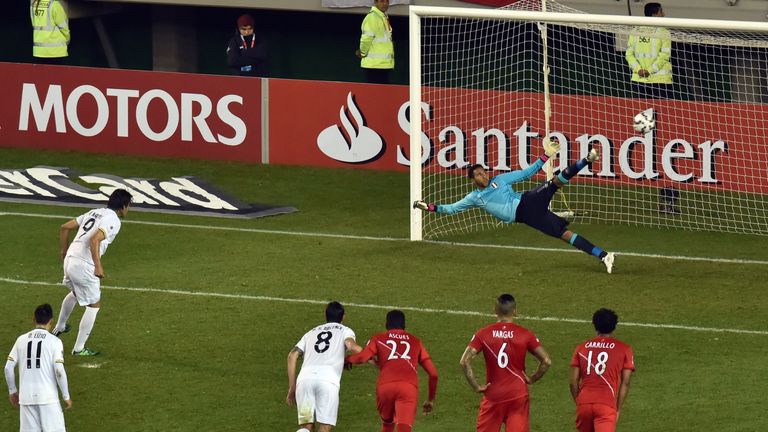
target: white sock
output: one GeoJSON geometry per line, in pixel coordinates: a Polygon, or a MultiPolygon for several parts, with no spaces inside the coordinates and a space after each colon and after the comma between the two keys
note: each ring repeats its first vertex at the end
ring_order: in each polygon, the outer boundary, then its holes
{"type": "Polygon", "coordinates": [[[62,303],[59,317],[56,325],[53,331],[63,331],[68,320],[74,308],[78,304],[75,295],[70,291],[68,295],[63,299],[62,303]]]}
{"type": "Polygon", "coordinates": [[[89,337],[95,323],[96,317],[100,309],[87,306],[80,323],[78,335],[73,351],[77,352],[83,349],[88,338],[89,337]]]}
{"type": "Polygon", "coordinates": [[[300,428],[302,429],[297,430],[297,432],[311,432],[310,430],[305,428],[300,428]]]}

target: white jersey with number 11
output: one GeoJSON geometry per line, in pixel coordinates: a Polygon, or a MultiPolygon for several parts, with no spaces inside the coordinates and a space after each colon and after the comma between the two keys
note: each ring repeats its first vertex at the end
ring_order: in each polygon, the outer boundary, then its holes
{"type": "Polygon", "coordinates": [[[19,404],[24,405],[43,405],[59,402],[55,363],[64,363],[63,350],[63,344],[58,338],[44,329],[38,328],[20,336],[8,356],[8,361],[15,362],[19,371],[19,404]]]}

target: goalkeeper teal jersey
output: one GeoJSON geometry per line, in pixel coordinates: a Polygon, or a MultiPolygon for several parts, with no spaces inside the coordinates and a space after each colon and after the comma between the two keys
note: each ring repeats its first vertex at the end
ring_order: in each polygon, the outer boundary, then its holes
{"type": "Polygon", "coordinates": [[[436,209],[437,213],[450,215],[474,208],[480,208],[497,218],[506,223],[514,223],[516,219],[516,212],[523,194],[512,189],[513,184],[529,179],[542,168],[544,161],[539,159],[525,170],[518,170],[496,176],[490,179],[487,187],[483,189],[477,189],[467,195],[462,199],[452,204],[446,205],[438,205],[436,209]]]}

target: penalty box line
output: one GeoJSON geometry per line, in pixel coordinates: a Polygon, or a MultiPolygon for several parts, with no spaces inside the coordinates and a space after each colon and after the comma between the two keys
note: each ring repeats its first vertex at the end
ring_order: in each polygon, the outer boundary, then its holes
{"type": "MultiPolygon", "coordinates": [[[[122,220],[126,224],[133,224],[166,227],[239,232],[306,237],[313,237],[358,240],[402,242],[411,241],[407,238],[366,236],[356,235],[308,232],[220,226],[132,220],[122,220]]],[[[631,252],[615,251],[616,255],[655,259],[732,264],[757,265],[768,265],[768,261],[764,260],[738,259],[711,257],[700,257],[654,254],[631,252]]],[[[497,245],[443,241],[424,240],[424,243],[453,246],[495,249],[523,250],[528,251],[570,253],[583,253],[574,249],[551,248],[541,247],[506,245],[497,245]]],[[[56,219],[72,219],[74,216],[15,212],[0,212],[0,216],[32,217],[56,219]]]]}
{"type": "MultiPolygon", "coordinates": [[[[270,296],[188,291],[184,290],[102,285],[101,288],[108,290],[176,295],[228,299],[307,304],[326,305],[329,301],[323,300],[288,298],[270,296]]],[[[755,335],[768,335],[768,330],[759,330],[724,328],[707,327],[673,324],[630,322],[621,321],[622,326],[658,329],[666,329],[716,333],[725,333],[755,335]]],[[[346,307],[352,307],[382,310],[400,309],[398,310],[435,314],[447,314],[461,316],[494,317],[494,314],[470,311],[416,307],[412,306],[399,306],[349,302],[339,300],[346,307]]],[[[539,316],[519,315],[517,319],[534,321],[590,324],[590,320],[570,318],[539,316]]],[[[0,277],[0,282],[18,285],[49,286],[63,287],[62,283],[56,283],[40,281],[28,281],[4,277],[0,277]]]]}

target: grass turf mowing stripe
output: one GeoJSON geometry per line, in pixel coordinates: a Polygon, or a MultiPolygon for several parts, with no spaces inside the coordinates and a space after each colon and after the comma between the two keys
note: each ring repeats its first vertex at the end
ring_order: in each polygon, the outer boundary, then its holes
{"type": "MultiPolygon", "coordinates": [[[[163,289],[136,287],[126,287],[102,285],[101,288],[109,290],[179,295],[245,300],[312,304],[323,305],[327,304],[328,300],[301,299],[241,294],[233,294],[209,292],[199,292],[171,289],[163,289]]],[[[768,335],[768,330],[739,329],[707,327],[673,324],[655,323],[628,322],[622,321],[620,325],[624,326],[659,329],[670,329],[701,332],[758,335],[768,335]]],[[[471,311],[425,308],[410,306],[397,306],[347,302],[338,300],[347,307],[354,307],[385,310],[396,309],[415,312],[472,316],[493,317],[493,314],[471,311]]],[[[590,320],[556,317],[519,315],[517,318],[521,320],[574,323],[591,323],[590,320]]],[[[0,282],[19,285],[57,286],[62,287],[61,283],[56,283],[40,281],[28,281],[4,277],[0,277],[0,282]]]]}
{"type": "MultiPolygon", "coordinates": [[[[359,240],[382,241],[411,241],[407,238],[364,236],[355,235],[276,230],[205,225],[129,220],[123,220],[123,223],[167,227],[242,232],[257,233],[275,235],[286,235],[304,237],[316,237],[359,240]]],[[[764,260],[735,259],[730,258],[683,256],[614,251],[615,255],[655,259],[706,262],[728,264],[768,265],[768,261],[764,260]]],[[[583,253],[574,249],[569,249],[506,245],[496,245],[427,240],[423,243],[453,246],[534,251],[545,252],[583,253]]],[[[56,219],[72,219],[74,216],[13,212],[0,212],[0,216],[34,217],[56,219]]]]}

